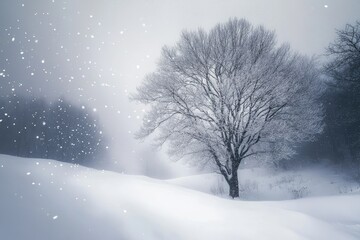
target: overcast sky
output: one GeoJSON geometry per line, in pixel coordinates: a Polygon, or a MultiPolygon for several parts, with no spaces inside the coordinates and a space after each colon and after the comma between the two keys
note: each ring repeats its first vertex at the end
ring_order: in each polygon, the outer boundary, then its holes
{"type": "Polygon", "coordinates": [[[147,73],[155,70],[156,63],[163,45],[171,45],[175,43],[183,29],[196,29],[200,26],[208,30],[217,23],[226,21],[232,17],[245,18],[255,25],[261,24],[268,28],[277,32],[279,42],[289,42],[293,49],[305,54],[322,56],[325,48],[335,37],[335,28],[341,28],[347,23],[352,23],[359,19],[360,0],[187,0],[144,0],[140,1],[122,0],[22,0],[0,0],[0,86],[1,94],[27,94],[31,96],[43,96],[52,101],[62,96],[78,104],[84,105],[99,115],[108,135],[113,138],[110,146],[111,158],[107,161],[116,170],[132,173],[144,173],[152,176],[165,177],[184,174],[186,169],[168,162],[168,158],[164,151],[155,151],[150,147],[151,141],[140,143],[133,139],[133,133],[140,127],[143,107],[128,102],[128,94],[134,91],[147,73]]]}

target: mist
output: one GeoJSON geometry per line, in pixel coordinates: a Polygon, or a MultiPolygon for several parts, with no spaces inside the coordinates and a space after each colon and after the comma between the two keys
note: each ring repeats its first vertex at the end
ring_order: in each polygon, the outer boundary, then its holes
{"type": "Polygon", "coordinates": [[[7,0],[0,3],[0,17],[1,21],[0,38],[0,67],[1,77],[0,94],[4,96],[21,95],[46,98],[51,103],[60,98],[64,98],[79,106],[85,106],[98,115],[109,143],[106,149],[109,155],[108,159],[97,167],[134,174],[141,174],[161,178],[191,174],[195,170],[181,162],[173,163],[166,153],[166,149],[154,149],[149,139],[143,142],[134,139],[134,134],[140,127],[145,109],[144,106],[129,101],[129,95],[134,92],[146,75],[155,70],[162,46],[175,44],[183,29],[195,30],[199,27],[209,29],[217,23],[226,21],[231,17],[245,18],[256,25],[262,25],[276,31],[279,43],[288,42],[295,50],[310,56],[314,55],[321,61],[325,48],[334,37],[336,29],[356,20],[360,6],[360,2],[356,0],[342,1],[331,0],[325,1],[288,1],[284,0],[268,1],[264,0],[248,1],[151,1],[104,1],[86,0],[71,1],[57,0],[13,1],[7,0]]]}

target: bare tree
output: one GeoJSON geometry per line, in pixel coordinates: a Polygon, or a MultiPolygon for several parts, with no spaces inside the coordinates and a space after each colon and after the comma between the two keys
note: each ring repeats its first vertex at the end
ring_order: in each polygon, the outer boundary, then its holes
{"type": "Polygon", "coordinates": [[[325,66],[328,73],[333,78],[339,82],[338,86],[352,85],[356,87],[360,87],[360,22],[358,21],[353,25],[348,23],[343,30],[337,30],[337,37],[334,42],[330,44],[327,50],[328,55],[332,57],[332,60],[325,66]]]}
{"type": "Polygon", "coordinates": [[[145,117],[143,126],[139,133],[139,137],[146,137],[157,129],[159,145],[169,141],[172,153],[182,156],[192,154],[193,160],[201,164],[210,164],[215,171],[223,175],[230,188],[230,196],[234,198],[239,196],[238,176],[237,171],[242,160],[248,157],[275,149],[283,158],[292,155],[290,143],[311,139],[313,134],[321,132],[321,107],[316,101],[319,91],[319,86],[316,82],[318,75],[314,62],[305,57],[291,53],[288,45],[277,46],[274,32],[268,31],[262,27],[253,27],[245,20],[232,19],[226,23],[217,25],[209,33],[201,29],[194,32],[184,31],[178,43],[173,47],[164,47],[156,72],[149,74],[133,98],[152,107],[145,117]]]}

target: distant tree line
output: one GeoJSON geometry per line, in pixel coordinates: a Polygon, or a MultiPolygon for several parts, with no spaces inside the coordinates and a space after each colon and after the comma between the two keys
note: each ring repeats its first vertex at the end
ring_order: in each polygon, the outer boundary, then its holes
{"type": "Polygon", "coordinates": [[[84,107],[76,106],[61,98],[54,102],[50,103],[42,98],[34,98],[32,99],[16,95],[9,97],[0,97],[0,153],[24,157],[45,158],[88,165],[106,150],[104,136],[98,119],[84,107]]]}
{"type": "Polygon", "coordinates": [[[337,38],[327,47],[327,56],[329,60],[324,69],[327,76],[330,77],[328,84],[327,90],[322,98],[323,105],[325,110],[324,130],[316,142],[306,146],[305,150],[310,158],[316,160],[327,159],[346,168],[350,167],[360,173],[360,23],[359,21],[354,24],[347,24],[343,30],[337,30],[337,38]]]}

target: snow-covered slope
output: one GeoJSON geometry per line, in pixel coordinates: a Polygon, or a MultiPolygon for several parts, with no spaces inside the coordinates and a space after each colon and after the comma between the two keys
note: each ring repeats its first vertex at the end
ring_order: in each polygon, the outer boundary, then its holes
{"type": "Polygon", "coordinates": [[[139,176],[131,176],[85,168],[50,160],[26,159],[0,155],[0,239],[12,240],[101,239],[123,239],[127,240],[138,239],[226,239],[360,239],[360,194],[327,197],[309,198],[297,200],[264,202],[238,201],[226,199],[189,189],[167,182],[139,176]]]}

